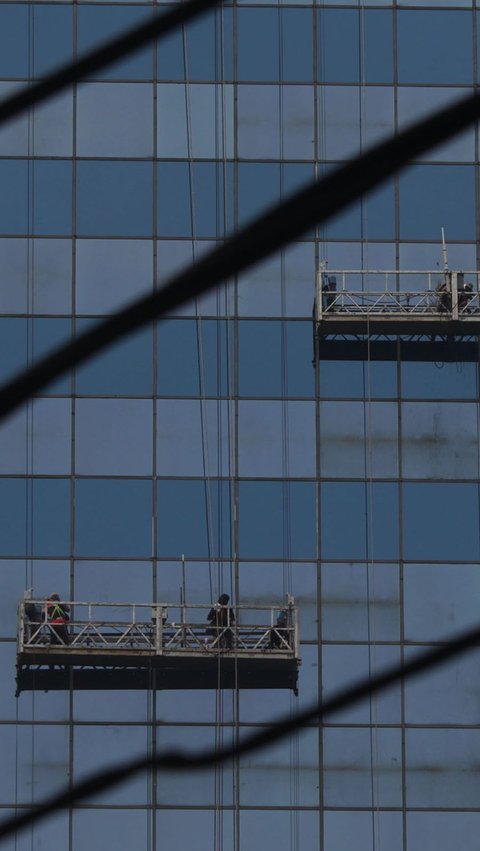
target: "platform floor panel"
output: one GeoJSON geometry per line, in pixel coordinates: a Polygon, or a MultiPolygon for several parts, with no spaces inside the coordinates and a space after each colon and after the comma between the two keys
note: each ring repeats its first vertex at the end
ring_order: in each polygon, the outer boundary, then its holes
{"type": "Polygon", "coordinates": [[[449,317],[436,316],[406,316],[402,318],[379,314],[365,315],[339,314],[324,317],[316,323],[320,334],[346,333],[362,333],[409,334],[436,334],[443,335],[447,334],[460,337],[480,333],[480,315],[464,317],[454,320],[449,317]]]}
{"type": "Polygon", "coordinates": [[[19,665],[17,672],[17,693],[27,690],[40,691],[78,689],[196,689],[237,688],[266,689],[296,689],[298,673],[298,660],[273,658],[241,659],[233,656],[216,654],[218,656],[199,659],[165,659],[162,665],[150,665],[143,667],[125,665],[109,666],[101,667],[99,663],[96,667],[54,664],[48,665],[19,665]]]}
{"type": "Polygon", "coordinates": [[[448,336],[437,336],[435,340],[415,339],[404,340],[400,339],[385,340],[381,339],[360,339],[360,331],[358,339],[345,340],[343,335],[337,335],[319,336],[317,352],[318,360],[377,361],[394,361],[398,359],[411,362],[478,362],[480,353],[480,340],[470,340],[458,339],[448,336]]]}

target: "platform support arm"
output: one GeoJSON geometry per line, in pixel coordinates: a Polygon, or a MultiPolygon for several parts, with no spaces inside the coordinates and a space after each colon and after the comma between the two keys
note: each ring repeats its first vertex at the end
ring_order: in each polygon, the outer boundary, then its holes
{"type": "Polygon", "coordinates": [[[459,317],[458,304],[458,272],[451,272],[450,275],[451,290],[452,306],[452,319],[457,321],[459,317]]]}
{"type": "Polygon", "coordinates": [[[154,604],[153,609],[153,615],[155,635],[155,651],[156,655],[162,655],[163,645],[163,623],[164,607],[158,604],[154,604]]]}

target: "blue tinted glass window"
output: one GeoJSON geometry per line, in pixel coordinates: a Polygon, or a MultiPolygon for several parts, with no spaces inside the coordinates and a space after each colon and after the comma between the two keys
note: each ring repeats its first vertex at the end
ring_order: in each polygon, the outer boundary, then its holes
{"type": "Polygon", "coordinates": [[[381,361],[372,361],[368,365],[358,361],[332,361],[320,360],[319,366],[320,374],[320,391],[323,397],[339,398],[346,397],[359,398],[369,391],[366,389],[370,386],[370,394],[372,398],[388,398],[397,395],[397,367],[395,362],[381,361]]]}
{"type": "Polygon", "coordinates": [[[398,564],[343,564],[336,562],[322,565],[322,632],[324,640],[343,641],[368,641],[371,629],[372,607],[375,606],[375,640],[398,641],[400,636],[400,586],[398,564]]]}
{"type": "Polygon", "coordinates": [[[282,40],[281,73],[281,79],[286,82],[301,81],[311,81],[313,77],[313,20],[312,11],[305,9],[282,9],[281,14],[282,40]]]}
{"type": "Polygon", "coordinates": [[[153,172],[151,163],[143,162],[108,162],[80,161],[77,166],[77,224],[79,236],[152,236],[153,172]]]}
{"type": "MultiPolygon", "coordinates": [[[[377,811],[373,821],[371,812],[350,811],[343,810],[325,812],[324,845],[325,851],[338,851],[340,843],[345,847],[345,843],[361,851],[366,851],[374,846],[378,840],[374,837],[382,837],[382,841],[386,842],[390,851],[400,851],[404,848],[403,837],[402,812],[377,811]]],[[[422,846],[422,851],[427,851],[426,847],[422,846]]],[[[439,851],[437,846],[434,851],[439,851]]],[[[411,848],[410,841],[408,847],[411,848]]]]}
{"type": "Polygon", "coordinates": [[[157,52],[157,76],[159,80],[185,80],[185,59],[184,54],[182,33],[178,30],[161,39],[158,45],[157,52]]]}
{"type": "MultiPolygon", "coordinates": [[[[128,762],[139,754],[147,753],[147,746],[148,727],[131,725],[127,726],[115,725],[108,726],[78,725],[75,730],[73,759],[74,763],[74,782],[98,770],[100,765],[113,764],[118,758],[120,752],[128,762]]],[[[147,803],[148,794],[147,789],[148,784],[146,773],[140,773],[123,783],[119,784],[90,799],[92,803],[133,806],[147,803]]],[[[99,849],[96,840],[88,846],[99,849]]],[[[128,827],[122,818],[127,837],[129,834],[128,827]]],[[[123,841],[121,845],[114,844],[118,849],[126,847],[123,841]]],[[[98,818],[93,823],[97,826],[102,823],[98,818]]],[[[117,835],[116,830],[112,829],[112,838],[117,835]]],[[[103,840],[105,844],[105,834],[103,840]]]]}
{"type": "Polygon", "coordinates": [[[195,236],[200,238],[221,235],[224,231],[224,224],[231,226],[233,219],[232,207],[233,195],[232,188],[233,172],[230,166],[225,170],[224,163],[204,162],[194,162],[190,168],[188,162],[159,162],[157,167],[158,185],[158,232],[160,236],[195,236]],[[229,185],[225,188],[225,174],[229,185]],[[195,216],[192,222],[192,209],[195,216]]]}
{"type": "Polygon", "coordinates": [[[76,464],[76,474],[111,475],[151,475],[153,466],[152,427],[152,400],[128,399],[78,399],[76,404],[75,427],[75,446],[76,464]]]}
{"type": "Polygon", "coordinates": [[[27,321],[19,318],[0,318],[0,379],[3,383],[7,378],[12,378],[14,374],[25,368],[27,364],[27,321]]]}
{"type": "Polygon", "coordinates": [[[80,479],[75,484],[75,551],[78,556],[151,557],[152,523],[152,488],[149,480],[104,480],[100,479],[84,480],[80,479]]]}
{"type": "Polygon", "coordinates": [[[407,806],[429,809],[434,808],[474,808],[478,807],[477,786],[477,755],[479,743],[479,729],[411,729],[406,731],[406,776],[407,806]]]}
{"type": "Polygon", "coordinates": [[[32,517],[33,525],[32,548],[34,556],[64,556],[70,554],[70,482],[65,479],[34,479],[33,483],[32,502],[32,517]]]}
{"type": "Polygon", "coordinates": [[[278,81],[279,77],[279,13],[277,9],[246,9],[238,9],[237,27],[238,49],[238,81],[278,81]]]}
{"type": "Polygon", "coordinates": [[[393,79],[393,29],[392,12],[385,10],[363,10],[361,19],[357,10],[345,10],[326,9],[318,12],[318,48],[320,59],[319,65],[321,82],[358,82],[363,79],[368,83],[389,82],[393,79]]]}
{"type": "MultiPolygon", "coordinates": [[[[477,840],[480,827],[480,812],[437,812],[410,812],[407,816],[407,826],[408,846],[411,851],[447,851],[457,843],[458,837],[462,835],[462,851],[476,851],[477,840]]],[[[442,766],[441,773],[445,770],[442,766]]]]}
{"type": "Polygon", "coordinates": [[[232,34],[232,10],[226,8],[222,13],[218,12],[200,17],[187,28],[187,49],[188,77],[192,80],[202,80],[231,79],[233,67],[232,34]]]}
{"type": "Polygon", "coordinates": [[[193,557],[229,557],[231,550],[231,530],[230,485],[226,480],[164,480],[158,482],[157,535],[158,556],[179,558],[182,554],[193,557]]]}
{"type": "Polygon", "coordinates": [[[395,207],[394,186],[393,182],[389,182],[367,196],[364,201],[363,214],[364,218],[365,238],[377,239],[393,239],[395,234],[395,207]]]}
{"type": "Polygon", "coordinates": [[[77,140],[77,157],[148,157],[153,155],[153,87],[151,83],[128,83],[116,84],[108,83],[90,83],[79,86],[77,93],[77,118],[76,122],[77,140]]]}
{"type": "Polygon", "coordinates": [[[161,40],[158,45],[157,74],[159,80],[180,80],[201,81],[226,79],[231,81],[233,73],[232,10],[228,8],[205,15],[185,27],[185,42],[181,32],[176,32],[161,40]]]}
{"type": "Polygon", "coordinates": [[[374,482],[371,487],[359,482],[327,482],[322,485],[322,556],[326,559],[359,559],[370,558],[391,560],[398,557],[398,493],[396,484],[374,482]]]}
{"type": "Polygon", "coordinates": [[[370,10],[364,11],[364,66],[365,82],[372,83],[392,82],[393,78],[393,23],[392,12],[387,10],[370,10]]]}
{"type": "Polygon", "coordinates": [[[314,391],[314,371],[312,365],[312,349],[311,322],[285,322],[283,326],[281,322],[244,321],[239,323],[239,391],[241,396],[312,396],[314,391]],[[282,363],[286,368],[282,373],[282,363]]]}
{"type": "Polygon", "coordinates": [[[33,6],[34,22],[34,44],[33,48],[35,76],[46,74],[58,65],[68,62],[72,58],[73,50],[73,14],[71,6],[58,4],[54,5],[37,5],[33,6]]]}
{"type": "Polygon", "coordinates": [[[395,234],[395,211],[394,184],[390,182],[385,185],[373,191],[360,202],[354,204],[345,211],[334,217],[326,225],[326,232],[331,239],[363,239],[368,238],[387,239],[393,239],[395,234]]]}
{"type": "Polygon", "coordinates": [[[321,73],[320,82],[357,82],[359,78],[360,63],[359,48],[359,16],[357,10],[344,10],[326,9],[318,13],[319,17],[317,30],[318,34],[318,55],[324,60],[319,62],[321,73]]]}
{"type": "Polygon", "coordinates": [[[282,193],[282,197],[288,196],[307,184],[314,180],[314,170],[312,164],[308,163],[284,163],[282,166],[282,183],[281,187],[282,193]]]}
{"type": "Polygon", "coordinates": [[[70,518],[69,481],[60,479],[7,479],[0,479],[0,497],[4,521],[0,531],[0,553],[6,556],[32,555],[41,556],[64,556],[70,553],[70,518]]]}
{"type": "Polygon", "coordinates": [[[241,163],[238,167],[238,211],[239,223],[243,224],[264,212],[278,202],[281,196],[287,196],[313,179],[314,175],[312,164],[303,163],[284,163],[281,167],[279,163],[241,163]]]}
{"type": "Polygon", "coordinates": [[[27,77],[29,72],[28,31],[28,21],[29,9],[27,5],[13,4],[0,4],[0,77],[5,78],[27,77]]]}
{"type": "MultiPolygon", "coordinates": [[[[35,318],[33,325],[33,353],[35,359],[39,359],[69,341],[71,337],[71,324],[70,320],[65,319],[35,318]]],[[[71,389],[71,378],[68,372],[42,390],[42,394],[68,394],[71,389]]]]}
{"type": "Polygon", "coordinates": [[[461,630],[473,629],[478,622],[478,600],[480,596],[480,574],[477,564],[412,564],[404,566],[404,588],[405,640],[412,642],[426,642],[435,641],[449,634],[458,634],[461,630]]]}
{"type": "Polygon", "coordinates": [[[274,478],[283,476],[300,477],[315,477],[315,412],[313,402],[293,402],[267,401],[262,399],[239,402],[238,415],[238,438],[239,472],[242,477],[263,477],[274,478]],[[288,458],[288,467],[285,463],[285,453],[288,458]],[[286,429],[285,419],[289,423],[286,429]]]}
{"type": "Polygon", "coordinates": [[[240,542],[240,557],[247,558],[315,558],[316,552],[316,535],[315,484],[308,482],[251,482],[241,481],[240,486],[239,528],[240,542]],[[284,531],[287,526],[289,530],[288,539],[285,538],[284,531]],[[289,497],[285,501],[285,489],[289,497]]]}
{"type": "MultiPolygon", "coordinates": [[[[148,847],[149,838],[149,820],[147,814],[140,809],[119,808],[113,809],[93,809],[78,810],[73,814],[72,826],[74,847],[82,848],[87,846],[92,851],[104,851],[107,836],[118,851],[136,846],[148,847]]],[[[118,758],[118,745],[116,745],[110,757],[112,762],[118,758]]],[[[146,743],[142,741],[140,750],[145,751],[146,743]]],[[[124,692],[121,699],[124,700],[124,692]]],[[[101,746],[103,751],[103,741],[101,746]]]]}
{"type": "Polygon", "coordinates": [[[478,560],[480,556],[478,513],[478,489],[476,484],[438,483],[405,483],[403,491],[404,505],[404,549],[406,558],[412,560],[467,561],[478,560]]]}
{"type": "Polygon", "coordinates": [[[473,166],[463,166],[420,165],[411,167],[399,176],[400,194],[400,230],[402,239],[429,240],[438,240],[443,226],[450,239],[466,240],[475,238],[475,179],[473,166]]]}
{"type": "MultiPolygon", "coordinates": [[[[76,384],[77,392],[81,394],[116,395],[134,396],[139,395],[151,395],[153,386],[153,338],[152,329],[148,328],[129,336],[123,340],[107,348],[105,352],[98,355],[77,370],[76,377],[76,384]]],[[[91,324],[84,319],[77,322],[78,330],[85,330],[91,324]]]]}
{"type": "Polygon", "coordinates": [[[362,478],[367,470],[369,475],[379,478],[394,477],[398,475],[398,436],[397,432],[398,416],[397,404],[383,402],[370,402],[367,407],[363,402],[320,402],[320,465],[322,477],[362,478]]]}
{"type": "Polygon", "coordinates": [[[229,430],[233,413],[233,403],[225,401],[197,399],[168,399],[159,400],[157,407],[157,476],[221,476],[230,472],[231,467],[229,430]]]}
{"type": "Polygon", "coordinates": [[[33,193],[34,215],[34,230],[36,234],[47,235],[69,235],[71,231],[72,209],[72,170],[71,163],[67,161],[55,161],[37,161],[34,166],[34,182],[33,193]]]}
{"type": "Polygon", "coordinates": [[[427,11],[419,10],[399,10],[397,18],[398,24],[398,74],[400,83],[471,83],[473,78],[472,29],[472,15],[468,12],[444,10],[427,11]]]}
{"type": "Polygon", "coordinates": [[[240,224],[252,219],[261,212],[275,203],[278,199],[280,188],[280,167],[278,163],[239,163],[238,170],[238,215],[240,224]]]}
{"type": "MultiPolygon", "coordinates": [[[[27,341],[29,330],[28,320],[12,318],[0,320],[0,328],[2,332],[0,336],[0,378],[6,379],[27,366],[27,341]]],[[[36,318],[30,328],[30,343],[33,349],[33,356],[37,359],[66,341],[70,338],[71,324],[69,320],[58,319],[36,318]]],[[[70,385],[68,377],[62,377],[42,391],[42,393],[68,393],[70,385]]]]}
{"type": "Polygon", "coordinates": [[[193,320],[171,320],[159,323],[157,348],[158,354],[158,394],[165,396],[196,396],[201,395],[216,396],[231,393],[233,346],[231,332],[224,321],[204,320],[199,323],[193,320]]]}
{"type": "Polygon", "coordinates": [[[402,370],[402,393],[403,397],[418,398],[471,399],[476,397],[477,364],[471,363],[457,363],[403,362],[401,366],[402,370]]]}
{"type": "Polygon", "coordinates": [[[1,478],[0,483],[0,503],[2,507],[2,523],[0,527],[0,555],[5,556],[17,556],[26,554],[28,544],[26,530],[26,479],[15,479],[1,478]]]}
{"type": "Polygon", "coordinates": [[[0,165],[0,182],[3,188],[0,203],[0,232],[8,234],[23,234],[32,231],[29,222],[29,204],[33,204],[33,227],[36,234],[54,235],[52,234],[66,235],[71,233],[71,210],[72,204],[71,163],[66,161],[36,161],[33,168],[33,182],[29,175],[27,162],[18,160],[1,160],[0,165]]]}
{"type": "Polygon", "coordinates": [[[403,467],[403,475],[408,478],[417,479],[439,478],[444,479],[470,479],[478,477],[479,461],[478,430],[478,416],[477,405],[468,403],[456,404],[437,402],[422,402],[404,403],[402,407],[403,467]],[[454,451],[446,451],[447,446],[454,451]]]}
{"type": "Polygon", "coordinates": [[[76,241],[76,310],[78,314],[93,315],[107,314],[152,289],[154,276],[152,266],[153,246],[151,241],[127,239],[123,240],[82,239],[76,241]]]}
{"type": "Polygon", "coordinates": [[[69,474],[71,465],[71,405],[69,399],[53,399],[37,398],[32,404],[31,413],[27,418],[27,407],[23,406],[0,424],[0,468],[3,474],[25,474],[29,472],[35,474],[69,474]]]}
{"type": "Polygon", "coordinates": [[[192,193],[189,167],[187,162],[158,162],[157,167],[158,193],[158,235],[163,236],[192,236],[192,193]]]}
{"type": "MultiPolygon", "coordinates": [[[[113,7],[80,5],[78,10],[77,29],[77,46],[80,54],[138,25],[150,16],[150,11],[145,9],[132,6],[117,6],[113,7]]],[[[153,73],[153,47],[151,44],[127,58],[98,72],[94,77],[98,79],[152,79],[153,73]]]]}
{"type": "Polygon", "coordinates": [[[2,190],[0,197],[0,233],[7,234],[25,234],[28,230],[28,203],[29,197],[28,174],[28,166],[26,161],[14,160],[0,160],[0,183],[2,190]]]}

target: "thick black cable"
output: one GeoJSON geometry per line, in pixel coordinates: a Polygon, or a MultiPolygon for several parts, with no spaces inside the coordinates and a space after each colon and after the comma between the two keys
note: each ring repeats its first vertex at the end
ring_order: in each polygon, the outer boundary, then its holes
{"type": "Polygon", "coordinates": [[[319,182],[310,184],[230,238],[220,247],[201,259],[192,267],[172,279],[161,289],[134,302],[122,310],[102,321],[73,341],[58,349],[25,372],[0,388],[0,420],[67,370],[83,362],[125,335],[168,313],[264,258],[303,234],[316,224],[323,223],[406,166],[413,159],[472,124],[480,116],[480,95],[473,95],[415,124],[395,137],[372,148],[354,161],[342,166],[319,182]]]}
{"type": "Polygon", "coordinates": [[[166,35],[181,26],[220,4],[223,0],[186,0],[186,2],[177,2],[173,8],[106,42],[86,53],[78,59],[61,67],[43,79],[23,88],[18,92],[0,102],[0,125],[30,108],[39,104],[72,85],[86,79],[93,74],[143,47],[154,40],[166,35]]]}
{"type": "Polygon", "coordinates": [[[186,753],[179,751],[166,751],[162,754],[137,758],[94,773],[82,781],[52,796],[39,805],[0,823],[0,841],[17,831],[63,808],[72,806],[121,782],[143,770],[153,769],[183,772],[206,769],[236,757],[259,750],[273,743],[312,722],[317,722],[326,716],[352,706],[366,697],[376,694],[402,680],[408,679],[452,659],[480,642],[480,628],[478,626],[437,647],[417,656],[409,662],[389,668],[375,677],[362,679],[323,702],[317,703],[298,713],[295,717],[287,716],[273,723],[268,727],[243,738],[239,743],[218,751],[214,749],[196,753],[186,753]]]}

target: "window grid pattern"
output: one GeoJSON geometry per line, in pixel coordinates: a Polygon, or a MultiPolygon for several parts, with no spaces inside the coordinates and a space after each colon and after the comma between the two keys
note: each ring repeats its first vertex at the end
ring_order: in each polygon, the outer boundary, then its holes
{"type": "MultiPolygon", "coordinates": [[[[452,268],[473,268],[477,265],[479,141],[476,127],[440,147],[334,221],[223,287],[128,339],[56,382],[0,427],[0,625],[0,660],[4,684],[0,701],[0,741],[11,769],[0,781],[0,815],[25,807],[98,765],[156,748],[217,746],[350,682],[403,659],[476,622],[480,559],[479,364],[326,361],[312,368],[312,305],[315,269],[321,258],[336,268],[432,268],[440,259],[440,226],[446,229],[452,268]],[[81,599],[178,602],[184,554],[187,599],[205,603],[225,590],[243,604],[277,604],[291,591],[300,605],[302,656],[299,699],[282,692],[172,692],[25,693],[14,701],[15,607],[25,588],[81,599]]],[[[249,3],[237,0],[158,46],[146,49],[0,130],[0,256],[4,279],[0,293],[0,379],[5,380],[60,342],[170,277],[279,198],[429,111],[478,86],[478,2],[411,2],[249,3]]],[[[37,827],[28,839],[34,848],[53,843],[74,851],[107,846],[181,849],[201,835],[206,846],[236,851],[255,846],[264,832],[279,850],[448,851],[460,833],[468,851],[476,847],[480,816],[476,754],[478,735],[478,650],[459,660],[308,729],[293,741],[199,777],[141,776],[37,827]]],[[[0,97],[136,21],[162,12],[162,3],[0,3],[0,97]]]]}

